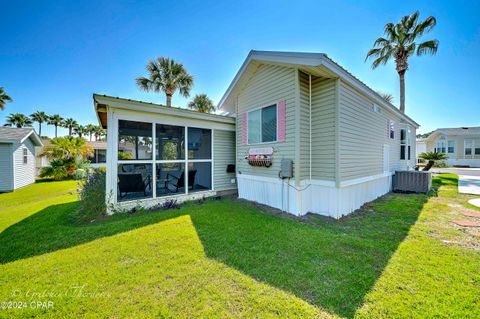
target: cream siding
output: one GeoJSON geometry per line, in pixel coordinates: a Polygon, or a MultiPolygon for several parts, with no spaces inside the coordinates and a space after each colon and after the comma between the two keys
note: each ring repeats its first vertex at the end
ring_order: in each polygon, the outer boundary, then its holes
{"type": "Polygon", "coordinates": [[[231,164],[235,164],[235,131],[214,130],[214,135],[213,139],[214,143],[214,154],[213,158],[214,162],[214,190],[236,189],[236,182],[232,184],[232,180],[235,181],[235,173],[227,173],[227,165],[231,164]]]}
{"type": "Polygon", "coordinates": [[[13,168],[12,161],[13,157],[12,152],[12,144],[6,144],[0,143],[0,192],[13,191],[13,168]]]}
{"type": "Polygon", "coordinates": [[[15,171],[14,180],[14,188],[17,189],[33,183],[35,182],[35,149],[33,144],[29,138],[23,142],[25,143],[17,144],[13,145],[14,152],[13,156],[14,160],[14,167],[15,171]],[[27,149],[27,163],[24,165],[23,158],[23,149],[27,149]]]}
{"type": "MultiPolygon", "coordinates": [[[[280,162],[282,158],[295,160],[295,92],[297,85],[295,81],[297,69],[279,66],[267,65],[260,65],[246,84],[237,97],[237,133],[236,137],[237,145],[237,172],[252,175],[270,177],[278,177],[278,173],[280,169],[280,162]],[[286,101],[286,141],[282,143],[266,143],[250,145],[242,145],[242,114],[254,109],[278,103],[281,99],[286,101]],[[250,166],[245,158],[249,148],[262,147],[267,147],[272,146],[274,150],[273,159],[273,164],[270,168],[262,167],[256,167],[250,166]]],[[[295,166],[295,175],[297,169],[295,166]]]]}
{"type": "MultiPolygon", "coordinates": [[[[390,146],[390,165],[389,170],[392,172],[401,168],[400,161],[399,118],[389,113],[383,109],[379,112],[373,111],[373,102],[368,99],[354,90],[344,82],[340,82],[339,103],[339,158],[340,180],[343,181],[368,176],[377,175],[383,173],[383,145],[386,144],[390,146]],[[387,119],[395,121],[396,125],[395,140],[388,137],[387,119]]],[[[411,129],[415,134],[415,128],[411,129]]]]}
{"type": "Polygon", "coordinates": [[[312,82],[312,178],[323,180],[335,180],[335,111],[336,101],[335,97],[336,87],[336,80],[332,79],[327,79],[315,78],[312,82]]]}
{"type": "Polygon", "coordinates": [[[299,72],[300,106],[300,145],[299,149],[300,153],[299,160],[300,158],[299,169],[299,174],[300,180],[309,179],[310,173],[310,104],[309,81],[309,75],[303,72],[299,72]]]}

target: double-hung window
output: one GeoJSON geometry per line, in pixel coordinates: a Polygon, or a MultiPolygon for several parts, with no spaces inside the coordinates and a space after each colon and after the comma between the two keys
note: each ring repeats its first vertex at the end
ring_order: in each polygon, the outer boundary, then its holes
{"type": "Polygon", "coordinates": [[[447,150],[449,154],[455,153],[455,141],[449,140],[447,142],[447,150]]]}
{"type": "Polygon", "coordinates": [[[406,148],[407,144],[406,133],[406,129],[401,129],[400,132],[400,158],[401,160],[405,160],[406,158],[406,148]]]}
{"type": "Polygon", "coordinates": [[[23,164],[27,164],[28,162],[28,152],[27,148],[23,148],[23,164]]]}
{"type": "Polygon", "coordinates": [[[266,107],[248,112],[248,144],[252,144],[273,142],[277,142],[277,105],[271,105],[266,107]]]}
{"type": "Polygon", "coordinates": [[[465,156],[472,156],[473,140],[465,140],[464,145],[465,145],[465,149],[464,152],[465,156]]]}
{"type": "Polygon", "coordinates": [[[389,120],[389,138],[391,139],[395,139],[395,130],[396,124],[395,126],[395,121],[391,120],[389,120]]]}

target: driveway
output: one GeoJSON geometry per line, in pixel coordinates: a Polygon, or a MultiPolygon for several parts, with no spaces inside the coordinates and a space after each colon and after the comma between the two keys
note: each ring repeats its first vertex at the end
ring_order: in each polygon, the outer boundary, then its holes
{"type": "Polygon", "coordinates": [[[451,173],[459,175],[458,189],[459,193],[472,194],[476,195],[480,195],[480,168],[433,168],[431,172],[438,173],[451,173]]]}

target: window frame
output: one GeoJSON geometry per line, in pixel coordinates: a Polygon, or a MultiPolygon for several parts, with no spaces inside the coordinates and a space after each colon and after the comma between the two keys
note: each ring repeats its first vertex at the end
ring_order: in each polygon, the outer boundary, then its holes
{"type": "Polygon", "coordinates": [[[455,154],[456,150],[456,142],[453,140],[447,140],[446,147],[447,153],[445,154],[455,154]],[[450,148],[454,149],[452,150],[454,151],[450,152],[450,148]],[[450,143],[454,144],[452,145],[454,146],[449,146],[450,143]]]}
{"type": "Polygon", "coordinates": [[[29,148],[23,147],[22,151],[23,163],[25,165],[29,164],[28,163],[28,149],[29,148]]]}
{"type": "Polygon", "coordinates": [[[258,145],[274,143],[278,143],[278,103],[273,103],[275,104],[270,104],[254,108],[246,112],[247,114],[247,145],[258,145]],[[262,110],[269,107],[275,107],[275,121],[276,125],[275,136],[275,140],[271,141],[263,142],[263,141],[251,143],[249,139],[250,127],[249,123],[250,113],[257,112],[255,111],[260,111],[260,140],[262,140],[263,134],[262,130],[263,128],[263,114],[262,110]]]}
{"type": "Polygon", "coordinates": [[[395,140],[396,132],[396,122],[394,120],[390,119],[389,120],[389,139],[394,140],[395,140]]]}
{"type": "Polygon", "coordinates": [[[474,156],[474,140],[472,139],[465,139],[464,142],[464,158],[468,157],[473,158],[474,156]],[[467,154],[467,149],[470,149],[470,154],[467,154]],[[469,144],[469,147],[467,147],[467,144],[469,144]]]}

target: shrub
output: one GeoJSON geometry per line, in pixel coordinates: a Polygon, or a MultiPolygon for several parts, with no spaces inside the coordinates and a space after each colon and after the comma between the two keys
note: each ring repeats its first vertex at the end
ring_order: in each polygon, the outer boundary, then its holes
{"type": "Polygon", "coordinates": [[[94,170],[82,180],[80,184],[81,188],[79,191],[80,202],[79,200],[79,217],[80,221],[87,222],[102,216],[106,215],[105,190],[106,175],[104,171],[100,170],[94,170]]]}
{"type": "Polygon", "coordinates": [[[77,180],[81,180],[86,178],[86,171],[83,169],[77,169],[72,175],[73,179],[77,180]]]}

